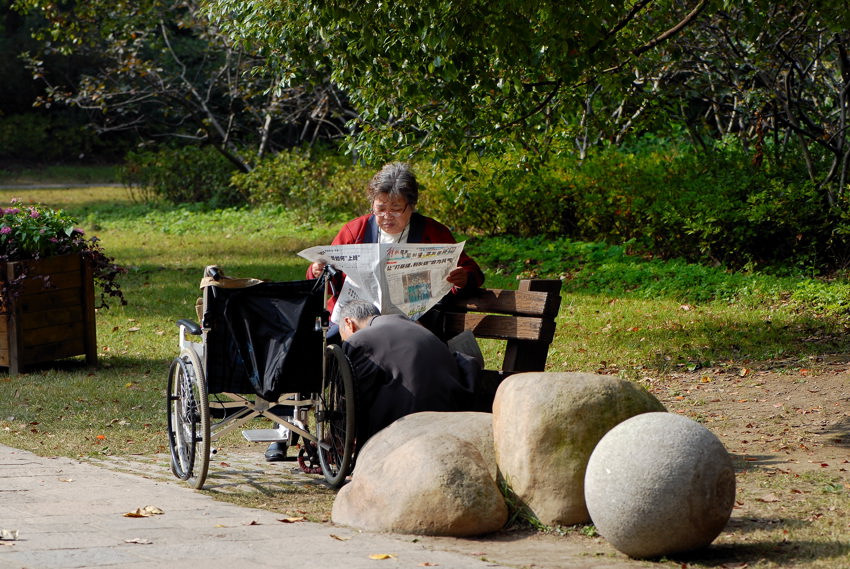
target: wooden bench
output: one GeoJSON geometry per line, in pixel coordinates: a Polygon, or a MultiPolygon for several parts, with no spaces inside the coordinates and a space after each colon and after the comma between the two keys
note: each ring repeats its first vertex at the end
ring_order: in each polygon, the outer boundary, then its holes
{"type": "Polygon", "coordinates": [[[520,281],[517,290],[497,289],[481,289],[473,293],[455,295],[439,304],[437,308],[440,316],[430,327],[441,337],[447,340],[467,330],[471,331],[476,339],[498,339],[506,342],[501,369],[483,369],[476,392],[478,399],[476,409],[489,412],[492,408],[492,401],[499,383],[513,373],[544,370],[550,345],[554,337],[557,316],[561,301],[561,281],[554,279],[529,279],[520,281]]]}

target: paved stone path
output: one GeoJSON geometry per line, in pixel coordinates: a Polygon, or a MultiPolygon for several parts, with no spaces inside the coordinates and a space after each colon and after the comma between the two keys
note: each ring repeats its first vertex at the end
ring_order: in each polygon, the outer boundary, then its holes
{"type": "MultiPolygon", "coordinates": [[[[149,460],[140,458],[129,464],[90,464],[66,458],[46,458],[0,444],[0,569],[120,568],[124,569],[173,568],[234,569],[271,568],[281,569],[414,567],[435,566],[464,569],[504,566],[467,555],[425,547],[410,537],[367,533],[325,524],[305,522],[283,523],[281,514],[227,504],[165,478],[159,457],[149,460]],[[153,505],[163,512],[139,517],[125,515],[153,505]],[[133,470],[133,475],[118,469],[133,470]]],[[[230,479],[227,467],[217,465],[210,482],[221,488],[265,480],[265,464],[259,460],[233,466],[230,479]],[[243,481],[235,483],[237,473],[243,481]]],[[[292,473],[297,483],[314,484],[316,478],[292,473]]],[[[275,470],[280,474],[281,465],[277,462],[275,470]]]]}

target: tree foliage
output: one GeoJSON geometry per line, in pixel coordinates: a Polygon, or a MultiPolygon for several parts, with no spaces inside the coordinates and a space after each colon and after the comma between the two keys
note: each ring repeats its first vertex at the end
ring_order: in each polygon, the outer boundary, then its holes
{"type": "Polygon", "coordinates": [[[762,1],[734,4],[698,25],[692,38],[684,39],[676,46],[677,66],[682,81],[694,95],[689,97],[687,121],[695,127],[701,117],[701,130],[719,136],[735,135],[753,146],[756,162],[763,160],[765,152],[773,151],[778,161],[789,149],[802,155],[810,179],[824,190],[825,205],[835,206],[841,198],[847,182],[850,163],[850,142],[847,131],[850,81],[850,13],[839,3],[818,0],[806,2],[777,3],[762,1]]]}
{"type": "Polygon", "coordinates": [[[656,133],[670,132],[670,126],[686,128],[696,146],[708,150],[714,140],[736,137],[753,153],[754,167],[768,160],[778,163],[798,161],[822,194],[824,207],[833,207],[841,203],[848,178],[850,151],[847,129],[850,79],[850,61],[847,54],[850,37],[850,13],[842,5],[826,1],[778,3],[762,0],[743,3],[727,2],[704,12],[686,31],[658,48],[652,58],[642,58],[630,73],[607,81],[604,76],[589,83],[584,107],[577,123],[585,126],[580,146],[582,151],[604,137],[618,144],[634,129],[646,129],[656,133]]]}
{"type": "Polygon", "coordinates": [[[403,0],[388,2],[377,0],[306,1],[282,0],[210,0],[210,15],[231,36],[269,47],[270,65],[282,71],[284,81],[297,82],[302,70],[291,64],[312,59],[318,69],[328,69],[331,78],[350,98],[359,115],[351,124],[355,148],[369,160],[431,152],[441,154],[479,152],[501,153],[506,145],[521,144],[530,154],[544,155],[552,143],[575,130],[572,119],[583,98],[583,87],[600,75],[625,69],[688,26],[706,6],[708,1],[642,0],[635,2],[592,0],[581,2],[510,0],[403,0]]]}
{"type": "Polygon", "coordinates": [[[50,83],[39,104],[67,103],[87,110],[100,132],[135,130],[145,139],[176,138],[215,146],[242,171],[250,170],[255,157],[301,141],[343,135],[345,100],[322,74],[304,73],[305,83],[281,87],[279,77],[258,71],[262,49],[245,41],[236,45],[205,18],[196,0],[173,2],[167,0],[58,2],[47,0],[17,0],[14,7],[21,12],[40,15],[44,21],[38,32],[42,52],[28,55],[35,77],[50,83]],[[45,55],[57,53],[88,55],[92,66],[72,81],[51,81],[44,67],[45,55]]]}

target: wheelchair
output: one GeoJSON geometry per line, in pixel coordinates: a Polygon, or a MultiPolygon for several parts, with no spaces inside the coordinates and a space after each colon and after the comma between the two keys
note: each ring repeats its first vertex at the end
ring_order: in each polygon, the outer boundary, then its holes
{"type": "Polygon", "coordinates": [[[187,319],[178,320],[180,353],[170,364],[167,385],[167,425],[172,474],[199,490],[204,487],[215,442],[225,434],[261,416],[275,423],[277,428],[244,430],[243,435],[249,442],[282,442],[292,448],[300,436],[298,464],[306,473],[323,474],[327,484],[336,489],[344,483],[354,465],[356,412],[354,379],[351,366],[340,346],[328,343],[329,314],[326,308],[333,268],[328,265],[319,280],[272,282],[227,277],[218,266],[207,266],[201,284],[203,295],[196,305],[200,324],[187,319]]]}

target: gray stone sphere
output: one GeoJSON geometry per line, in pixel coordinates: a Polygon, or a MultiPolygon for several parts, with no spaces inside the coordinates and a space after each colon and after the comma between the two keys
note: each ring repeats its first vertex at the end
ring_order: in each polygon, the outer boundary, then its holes
{"type": "Polygon", "coordinates": [[[707,429],[691,419],[671,413],[653,412],[635,416],[620,423],[603,436],[591,454],[585,476],[585,500],[591,518],[598,532],[618,550],[633,558],[650,558],[698,549],[709,545],[721,532],[730,518],[735,498],[735,475],[731,457],[717,437],[707,429]]]}

